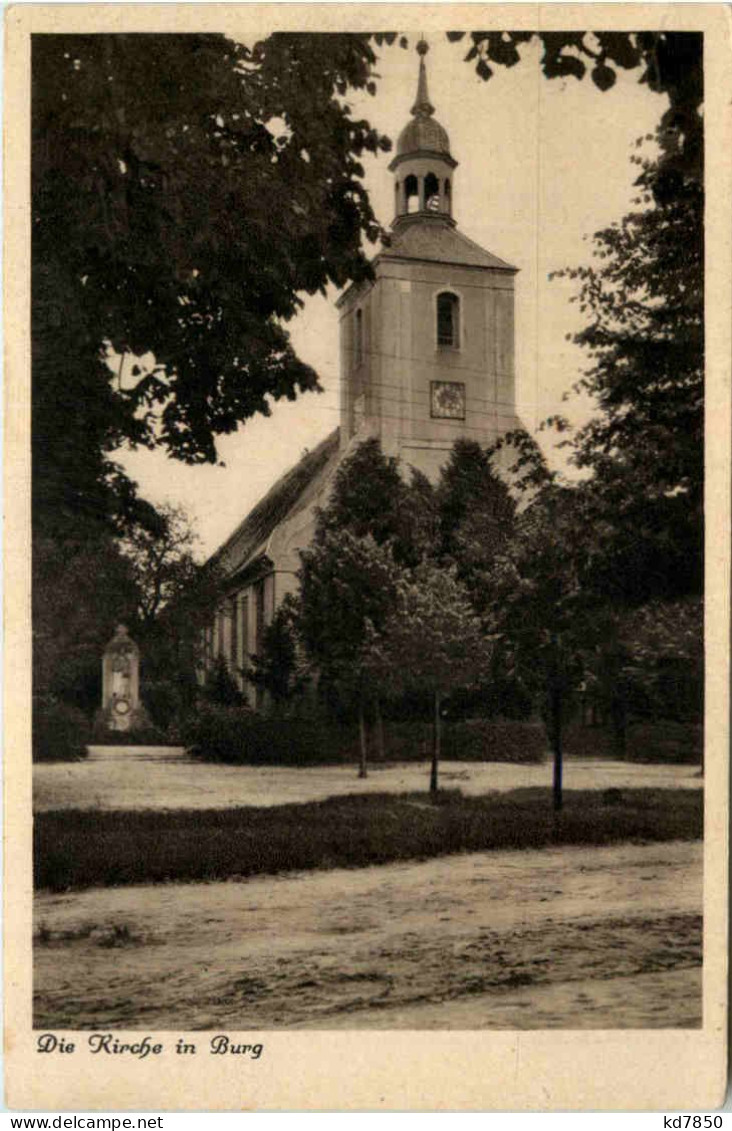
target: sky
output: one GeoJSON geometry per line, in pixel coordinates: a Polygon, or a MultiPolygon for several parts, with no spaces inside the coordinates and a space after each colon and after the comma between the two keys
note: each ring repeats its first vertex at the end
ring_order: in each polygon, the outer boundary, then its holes
{"type": "MultiPolygon", "coordinates": [[[[654,133],[666,101],[637,82],[640,71],[619,74],[615,88],[601,94],[588,79],[544,79],[539,68],[540,44],[526,45],[519,66],[497,69],[487,83],[463,60],[470,42],[448,43],[442,33],[433,33],[427,58],[429,92],[438,120],[449,133],[452,154],[459,163],[453,180],[453,214],[461,231],[482,246],[520,269],[516,283],[516,378],[518,414],[529,431],[547,416],[560,411],[580,425],[592,408],[585,397],[562,400],[587,365],[587,358],[566,336],[582,328],[582,316],[571,300],[577,284],[548,277],[557,269],[589,263],[592,233],[620,219],[632,206],[637,168],[629,162],[638,137],[654,133]]],[[[333,288],[326,297],[306,297],[302,311],[287,327],[298,355],[317,370],[324,392],[273,404],[271,417],[255,417],[218,443],[221,466],[187,467],[159,452],[117,452],[117,457],[151,502],[183,505],[199,538],[199,554],[208,556],[227,538],[275,480],[338,425],[339,385],[337,291],[333,288]]],[[[404,29],[410,40],[409,51],[396,46],[379,49],[377,94],[347,98],[355,117],[365,116],[394,142],[409,119],[416,88],[419,61],[413,47],[420,33],[404,29]]],[[[393,176],[388,170],[391,154],[365,157],[365,181],[377,216],[386,227],[393,219],[393,176]]]]}

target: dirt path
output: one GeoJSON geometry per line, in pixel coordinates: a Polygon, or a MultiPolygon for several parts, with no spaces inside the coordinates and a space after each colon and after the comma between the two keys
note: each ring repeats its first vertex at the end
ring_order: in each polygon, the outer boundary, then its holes
{"type": "MultiPolygon", "coordinates": [[[[174,748],[121,748],[97,748],[91,761],[79,763],[37,764],[34,768],[34,807],[37,811],[73,808],[129,809],[189,809],[266,806],[319,800],[330,796],[355,793],[427,791],[430,767],[417,763],[373,767],[368,778],[360,781],[353,766],[297,768],[203,765],[188,760],[182,750],[174,748]]],[[[565,768],[566,789],[610,788],[701,788],[703,781],[697,766],[646,765],[600,760],[568,759],[565,768]]],[[[440,781],[443,788],[459,788],[464,794],[480,794],[532,786],[551,787],[552,769],[550,762],[539,765],[448,762],[442,766],[440,781]]]]}
{"type": "Polygon", "coordinates": [[[461,855],[423,862],[225,883],[103,889],[63,895],[40,894],[36,902],[35,1025],[54,1029],[113,1027],[157,1029],[386,1028],[676,1027],[700,1024],[701,900],[702,848],[697,842],[461,855]]]}

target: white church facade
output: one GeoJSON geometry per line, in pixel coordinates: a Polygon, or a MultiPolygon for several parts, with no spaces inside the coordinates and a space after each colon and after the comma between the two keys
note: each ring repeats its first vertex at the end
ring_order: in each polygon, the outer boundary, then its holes
{"type": "MultiPolygon", "coordinates": [[[[204,636],[204,667],[222,654],[235,674],[260,650],[262,634],[286,595],[296,589],[299,552],[312,540],[316,509],[325,505],[336,468],[363,439],[378,438],[385,454],[399,457],[403,465],[416,467],[435,482],[457,438],[466,437],[488,446],[499,436],[520,426],[516,415],[514,359],[514,280],[518,270],[461,234],[452,213],[456,164],[445,129],[436,121],[427,90],[426,43],[421,42],[417,96],[389,167],[394,177],[395,216],[389,242],[373,260],[374,279],[346,289],[335,304],[340,318],[340,426],[280,478],[212,557],[226,578],[226,595],[216,619],[204,636]]],[[[241,687],[254,703],[254,689],[245,682],[241,687]]]]}

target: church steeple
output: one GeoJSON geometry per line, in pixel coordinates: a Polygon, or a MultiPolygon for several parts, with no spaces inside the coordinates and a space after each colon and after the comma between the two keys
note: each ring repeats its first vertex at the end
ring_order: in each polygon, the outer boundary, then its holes
{"type": "Polygon", "coordinates": [[[420,58],[416,100],[411,109],[412,119],[401,132],[397,144],[397,154],[388,167],[395,173],[395,228],[419,220],[438,220],[452,224],[452,175],[457,163],[451,155],[448,134],[434,117],[435,109],[429,98],[425,57],[429,49],[425,40],[421,39],[416,48],[420,58]]]}
{"type": "Polygon", "coordinates": [[[427,78],[425,61],[425,57],[429,50],[429,46],[425,40],[420,40],[417,45],[416,50],[420,57],[419,72],[417,95],[415,102],[411,110],[412,116],[432,116],[435,112],[434,108],[429,99],[427,84],[427,78]]]}

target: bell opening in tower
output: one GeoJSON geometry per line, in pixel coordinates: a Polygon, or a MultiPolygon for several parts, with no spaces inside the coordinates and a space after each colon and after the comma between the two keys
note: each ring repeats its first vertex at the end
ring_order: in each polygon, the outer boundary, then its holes
{"type": "Polygon", "coordinates": [[[438,179],[434,173],[429,172],[425,178],[424,186],[425,202],[425,208],[429,211],[440,211],[441,207],[441,203],[438,179]]]}
{"type": "Polygon", "coordinates": [[[406,177],[404,184],[405,202],[405,211],[410,214],[419,211],[419,194],[418,181],[415,175],[411,174],[406,177]]]}

